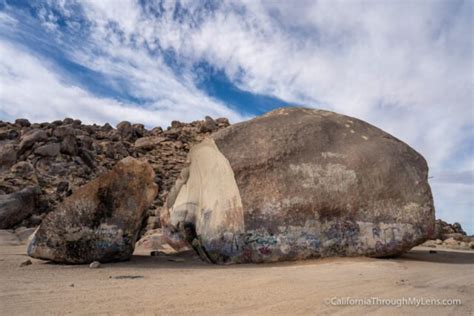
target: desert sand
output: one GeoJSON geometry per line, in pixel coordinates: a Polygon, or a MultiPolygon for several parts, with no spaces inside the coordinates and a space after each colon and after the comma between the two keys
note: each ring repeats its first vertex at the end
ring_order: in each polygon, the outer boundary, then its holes
{"type": "Polygon", "coordinates": [[[40,315],[73,314],[112,315],[171,315],[182,314],[221,315],[226,314],[249,315],[268,315],[272,314],[293,315],[381,315],[417,314],[422,315],[472,315],[474,303],[474,252],[439,250],[430,254],[430,248],[418,247],[397,259],[343,258],[317,259],[301,262],[220,266],[203,263],[191,252],[169,255],[149,256],[138,251],[129,262],[103,264],[99,269],[91,269],[86,265],[59,265],[32,259],[32,265],[20,267],[21,263],[28,260],[23,246],[0,246],[0,315],[40,315]],[[414,297],[420,299],[461,299],[463,305],[447,306],[344,306],[330,305],[348,297],[361,298],[400,299],[414,297]]]}

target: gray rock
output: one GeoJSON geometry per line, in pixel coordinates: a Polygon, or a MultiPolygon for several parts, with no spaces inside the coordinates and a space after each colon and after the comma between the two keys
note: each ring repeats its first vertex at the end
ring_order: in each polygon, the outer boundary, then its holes
{"type": "Polygon", "coordinates": [[[9,168],[13,165],[15,164],[17,157],[17,152],[14,145],[10,144],[6,143],[8,144],[0,144],[0,170],[4,170],[9,168]]]}
{"type": "Polygon", "coordinates": [[[160,143],[167,140],[168,139],[164,137],[154,136],[146,136],[148,137],[143,137],[136,140],[134,144],[135,148],[140,149],[149,150],[154,148],[160,143]]]}
{"type": "Polygon", "coordinates": [[[27,127],[31,126],[31,123],[26,119],[20,118],[15,120],[15,125],[19,126],[20,127],[27,127]]]}
{"type": "Polygon", "coordinates": [[[128,260],[132,255],[136,240],[147,209],[157,194],[157,188],[153,181],[155,176],[152,167],[147,163],[129,157],[118,162],[113,169],[74,191],[72,195],[66,198],[53,212],[49,213],[33,236],[28,248],[28,254],[35,258],[65,263],[89,263],[93,261],[106,262],[128,260]]]}
{"type": "Polygon", "coordinates": [[[218,128],[217,124],[215,120],[208,116],[206,116],[204,121],[203,121],[201,126],[200,131],[205,133],[208,132],[213,132],[217,130],[218,128]]]}
{"type": "Polygon", "coordinates": [[[90,263],[89,268],[94,269],[100,268],[101,267],[101,263],[98,261],[94,261],[90,263]]]}
{"type": "Polygon", "coordinates": [[[68,125],[63,125],[65,126],[60,126],[54,129],[53,133],[53,137],[54,136],[61,140],[68,136],[74,136],[76,135],[76,131],[75,130],[72,126],[68,125]]]}
{"type": "Polygon", "coordinates": [[[63,140],[60,146],[60,152],[64,154],[72,156],[76,156],[78,153],[78,149],[77,144],[76,137],[72,135],[68,135],[63,138],[63,140]]]}
{"type": "Polygon", "coordinates": [[[46,141],[48,140],[48,136],[46,132],[42,130],[38,129],[33,129],[21,137],[19,147],[19,152],[22,153],[26,150],[33,146],[33,144],[34,144],[41,141],[46,141]]]}
{"type": "Polygon", "coordinates": [[[221,130],[191,149],[188,159],[190,163],[188,173],[182,173],[167,201],[167,209],[161,217],[165,225],[171,230],[181,232],[204,260],[217,263],[268,262],[334,256],[365,256],[378,257],[398,255],[427,240],[434,232],[434,210],[431,192],[427,179],[428,169],[425,159],[417,152],[396,138],[361,120],[327,111],[298,108],[282,108],[248,121],[236,124],[221,130]]]}
{"type": "Polygon", "coordinates": [[[35,209],[35,203],[38,196],[41,192],[39,187],[29,187],[17,192],[5,195],[0,195],[0,229],[5,229],[10,228],[19,223],[33,213],[35,209]]]}
{"type": "Polygon", "coordinates": [[[144,136],[145,132],[145,128],[143,124],[133,124],[132,127],[133,135],[135,138],[139,138],[144,136]]]}
{"type": "Polygon", "coordinates": [[[23,267],[28,266],[32,264],[32,261],[29,259],[24,261],[20,264],[20,267],[23,267]]]}
{"type": "Polygon", "coordinates": [[[40,146],[34,150],[35,154],[42,156],[50,157],[54,157],[58,155],[60,151],[60,145],[57,143],[51,143],[40,146]]]}
{"type": "Polygon", "coordinates": [[[130,122],[126,121],[122,121],[116,126],[119,133],[123,139],[129,139],[132,135],[132,126],[130,122]]]}

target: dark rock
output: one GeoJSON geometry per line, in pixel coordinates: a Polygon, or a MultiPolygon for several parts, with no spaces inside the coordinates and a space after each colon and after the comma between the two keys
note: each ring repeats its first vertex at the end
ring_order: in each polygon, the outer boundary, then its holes
{"type": "Polygon", "coordinates": [[[139,138],[144,136],[146,131],[143,124],[133,124],[132,127],[133,134],[134,138],[139,138]]]}
{"type": "Polygon", "coordinates": [[[89,150],[91,150],[93,147],[94,140],[89,136],[85,135],[78,135],[77,138],[80,147],[89,150]]]}
{"type": "Polygon", "coordinates": [[[48,136],[46,132],[42,130],[38,129],[35,129],[28,132],[20,138],[19,151],[19,153],[23,153],[26,150],[33,146],[33,144],[43,141],[47,141],[48,140],[48,136]]]}
{"type": "Polygon", "coordinates": [[[240,123],[221,130],[192,149],[188,158],[190,164],[188,172],[183,172],[168,196],[167,209],[161,219],[173,230],[179,230],[204,260],[219,263],[266,262],[334,256],[365,256],[378,257],[398,255],[427,240],[434,232],[434,210],[431,192],[427,179],[428,171],[427,163],[421,155],[407,145],[379,129],[358,119],[326,111],[298,108],[282,108],[249,121],[240,123]]]}
{"type": "Polygon", "coordinates": [[[127,121],[122,121],[117,125],[117,129],[119,133],[123,139],[127,139],[131,138],[133,132],[131,123],[127,121]]]}
{"type": "Polygon", "coordinates": [[[150,165],[131,158],[126,158],[121,161],[110,171],[78,189],[61,203],[54,212],[48,214],[34,235],[28,249],[28,253],[31,257],[65,263],[88,263],[94,261],[105,262],[127,260],[131,257],[134,247],[146,210],[156,196],[157,188],[153,181],[155,175],[150,165]]]}
{"type": "Polygon", "coordinates": [[[30,124],[29,120],[20,118],[15,120],[15,125],[16,125],[20,127],[27,127],[31,126],[31,122],[30,124]]]}
{"type": "Polygon", "coordinates": [[[0,141],[5,140],[13,140],[17,138],[18,138],[19,134],[18,131],[17,131],[13,129],[11,129],[4,131],[0,131],[0,141]]]}
{"type": "Polygon", "coordinates": [[[74,119],[70,118],[65,118],[63,121],[63,122],[65,125],[72,124],[74,121],[74,119]]]}
{"type": "Polygon", "coordinates": [[[26,218],[32,214],[35,210],[35,202],[39,194],[41,193],[39,187],[29,187],[17,192],[6,195],[0,195],[0,229],[5,229],[10,228],[19,223],[26,218]]]}
{"type": "Polygon", "coordinates": [[[113,130],[113,128],[109,123],[105,123],[101,128],[102,131],[106,131],[107,132],[111,130],[113,130]]]}
{"type": "Polygon", "coordinates": [[[221,126],[225,127],[230,126],[229,120],[226,118],[218,118],[217,120],[216,118],[216,123],[220,126],[221,126]]]}
{"type": "Polygon", "coordinates": [[[60,126],[54,129],[53,134],[56,137],[61,140],[68,136],[74,136],[76,135],[76,131],[75,130],[72,126],[68,125],[64,125],[66,126],[60,126]]]}
{"type": "Polygon", "coordinates": [[[174,128],[179,128],[184,126],[185,124],[179,121],[175,120],[174,119],[171,123],[171,127],[174,128]]]}
{"type": "Polygon", "coordinates": [[[94,169],[95,167],[93,154],[85,149],[81,149],[79,152],[79,156],[82,160],[89,168],[94,169]]]}
{"type": "Polygon", "coordinates": [[[56,143],[51,143],[39,147],[34,150],[35,154],[42,156],[53,157],[57,156],[59,153],[60,149],[60,145],[56,143]]]}
{"type": "Polygon", "coordinates": [[[76,156],[78,152],[76,137],[72,135],[66,135],[63,139],[60,146],[60,152],[64,154],[72,156],[76,156]]]}
{"type": "Polygon", "coordinates": [[[58,183],[57,187],[57,191],[62,193],[63,192],[67,192],[69,188],[69,184],[68,181],[62,181],[58,183]]]}
{"type": "Polygon", "coordinates": [[[20,264],[20,267],[24,267],[32,264],[32,262],[29,258],[28,260],[24,261],[20,264]]]}
{"type": "Polygon", "coordinates": [[[208,116],[206,116],[204,122],[203,120],[202,124],[200,128],[200,131],[205,133],[208,132],[213,132],[217,130],[218,128],[217,124],[215,120],[208,116]]]}

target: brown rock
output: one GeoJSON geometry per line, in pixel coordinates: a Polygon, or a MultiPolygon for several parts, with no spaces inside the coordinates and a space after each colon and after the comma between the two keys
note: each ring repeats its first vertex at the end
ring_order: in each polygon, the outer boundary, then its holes
{"type": "Polygon", "coordinates": [[[135,148],[140,149],[149,150],[154,148],[160,143],[167,140],[165,137],[153,136],[146,136],[148,137],[143,137],[136,140],[134,144],[135,148]]]}
{"type": "Polygon", "coordinates": [[[120,161],[112,170],[78,189],[61,203],[54,212],[48,214],[34,235],[28,249],[28,253],[31,257],[65,263],[88,263],[96,260],[102,262],[128,260],[132,255],[136,239],[148,207],[156,196],[157,188],[153,181],[155,175],[150,165],[129,157],[120,161]]]}
{"type": "Polygon", "coordinates": [[[31,122],[30,124],[29,120],[20,118],[15,120],[15,125],[16,125],[20,127],[27,127],[31,126],[31,122]]]}
{"type": "Polygon", "coordinates": [[[72,156],[76,156],[78,153],[78,149],[77,144],[76,137],[72,135],[65,135],[63,139],[60,146],[60,152],[64,154],[72,156]]]}

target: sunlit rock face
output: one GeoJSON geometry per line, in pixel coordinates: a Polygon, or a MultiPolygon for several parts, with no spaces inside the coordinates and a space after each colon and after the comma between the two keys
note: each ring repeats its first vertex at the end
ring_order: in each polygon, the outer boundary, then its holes
{"type": "Polygon", "coordinates": [[[170,193],[162,219],[169,229],[182,232],[204,260],[216,263],[271,262],[333,256],[368,256],[377,257],[398,255],[423,242],[434,232],[434,210],[431,192],[427,179],[428,169],[425,159],[406,144],[370,124],[354,118],[326,111],[301,108],[282,108],[248,121],[233,125],[216,133],[192,149],[189,155],[189,167],[183,170],[175,186],[170,193]]]}

